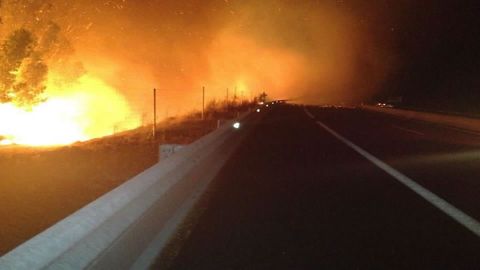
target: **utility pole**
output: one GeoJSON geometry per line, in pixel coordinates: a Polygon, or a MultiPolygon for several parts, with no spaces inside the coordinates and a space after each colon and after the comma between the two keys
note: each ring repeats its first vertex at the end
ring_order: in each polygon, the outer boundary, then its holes
{"type": "Polygon", "coordinates": [[[205,118],[205,87],[202,87],[202,120],[206,119],[205,118]]]}
{"type": "Polygon", "coordinates": [[[227,113],[230,109],[229,94],[229,88],[226,88],[226,100],[225,104],[227,111],[227,113]]]}
{"type": "Polygon", "coordinates": [[[156,99],[156,90],[154,87],[153,92],[153,128],[152,132],[154,140],[156,137],[156,113],[157,111],[156,106],[157,108],[156,99]]]}

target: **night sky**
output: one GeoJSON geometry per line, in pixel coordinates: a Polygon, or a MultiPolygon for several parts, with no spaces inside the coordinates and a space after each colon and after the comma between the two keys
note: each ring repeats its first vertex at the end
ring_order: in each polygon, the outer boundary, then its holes
{"type": "Polygon", "coordinates": [[[401,64],[390,75],[378,97],[403,96],[406,105],[431,108],[437,110],[467,111],[473,113],[480,113],[480,3],[476,1],[410,1],[403,3],[403,10],[396,11],[393,23],[395,28],[392,45],[401,64]]]}

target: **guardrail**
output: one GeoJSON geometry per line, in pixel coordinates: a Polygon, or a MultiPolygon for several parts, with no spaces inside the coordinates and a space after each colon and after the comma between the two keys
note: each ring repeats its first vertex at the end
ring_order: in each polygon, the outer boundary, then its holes
{"type": "Polygon", "coordinates": [[[175,154],[143,172],[14,249],[0,258],[0,269],[30,270],[35,269],[104,269],[147,268],[154,260],[196,200],[225,163],[228,157],[236,148],[258,117],[247,121],[251,124],[239,131],[225,125],[180,150],[175,154]]]}
{"type": "Polygon", "coordinates": [[[413,111],[401,109],[389,108],[385,108],[374,106],[364,105],[360,108],[370,111],[384,113],[399,117],[417,120],[451,127],[471,132],[480,133],[480,119],[476,118],[470,118],[462,116],[445,115],[441,114],[434,113],[413,111]]]}

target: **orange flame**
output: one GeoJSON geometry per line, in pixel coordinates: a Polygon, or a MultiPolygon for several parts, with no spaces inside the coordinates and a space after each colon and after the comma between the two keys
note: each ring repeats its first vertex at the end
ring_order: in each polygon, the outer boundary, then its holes
{"type": "Polygon", "coordinates": [[[5,139],[0,140],[0,145],[16,144],[39,146],[64,145],[79,141],[84,141],[94,138],[110,135],[117,131],[132,129],[140,125],[140,118],[131,112],[128,102],[114,89],[99,79],[88,74],[83,76],[73,83],[61,84],[55,81],[55,75],[50,76],[46,92],[48,97],[47,101],[39,104],[27,111],[10,103],[0,105],[0,136],[5,139]]]}

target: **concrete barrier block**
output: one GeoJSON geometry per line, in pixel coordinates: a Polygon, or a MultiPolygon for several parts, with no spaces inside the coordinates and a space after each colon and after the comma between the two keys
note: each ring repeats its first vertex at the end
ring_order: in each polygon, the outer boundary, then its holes
{"type": "MultiPolygon", "coordinates": [[[[143,258],[152,256],[141,256],[157,233],[177,211],[191,195],[206,186],[217,171],[221,168],[222,162],[218,162],[219,158],[223,160],[240,142],[245,133],[233,132],[231,125],[225,125],[187,146],[169,146],[167,152],[178,154],[172,155],[143,172],[32,238],[0,258],[0,269],[30,270],[35,269],[78,269],[91,268],[106,269],[102,267],[114,263],[121,268],[135,263],[139,256],[143,258]],[[152,209],[157,210],[153,214],[152,209]]],[[[246,118],[245,114],[240,118],[246,118]]]]}
{"type": "Polygon", "coordinates": [[[180,150],[185,147],[185,145],[171,144],[164,144],[159,146],[159,154],[160,160],[163,160],[169,157],[180,150]]]}

